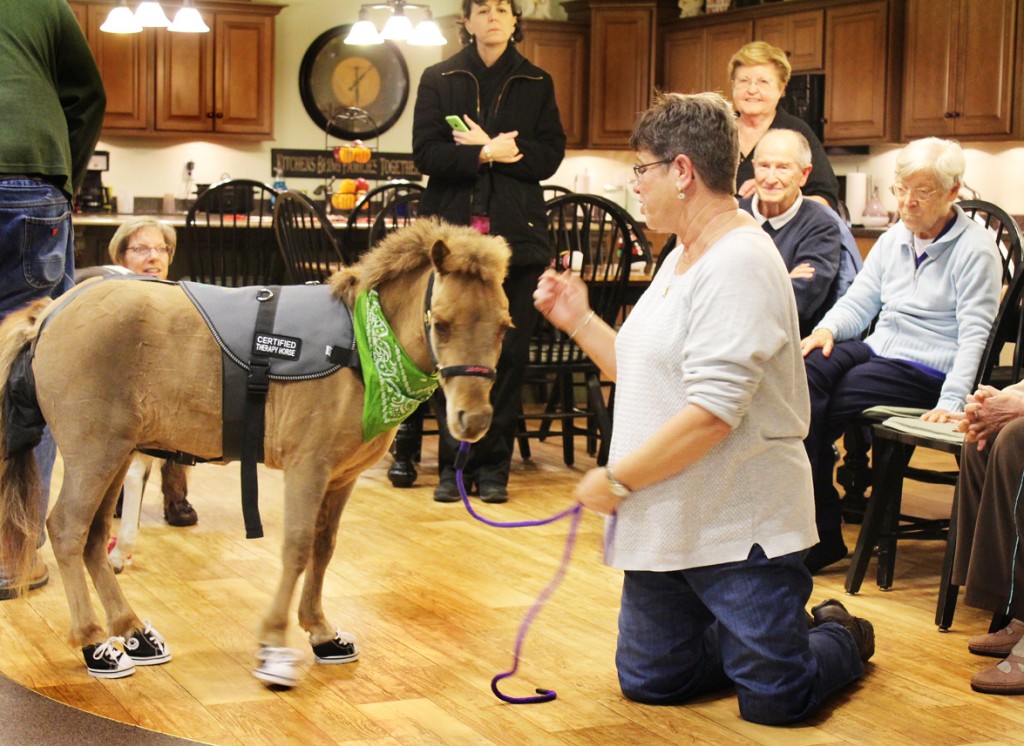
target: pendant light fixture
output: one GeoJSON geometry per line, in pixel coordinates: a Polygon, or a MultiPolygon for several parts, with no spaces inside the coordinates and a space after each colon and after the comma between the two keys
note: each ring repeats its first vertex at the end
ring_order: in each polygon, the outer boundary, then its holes
{"type": "Polygon", "coordinates": [[[433,18],[428,5],[406,2],[402,0],[387,0],[387,2],[363,4],[360,9],[358,21],[353,25],[344,41],[351,45],[372,45],[381,44],[385,41],[404,41],[411,45],[422,46],[444,46],[447,42],[433,18]],[[380,31],[370,19],[370,11],[387,10],[390,14],[380,31]],[[424,13],[425,17],[414,26],[411,20],[406,14],[406,9],[424,13]]]}
{"type": "Polygon", "coordinates": [[[183,5],[177,12],[172,23],[167,29],[172,32],[189,33],[205,33],[211,31],[194,5],[194,0],[183,0],[183,5]]]}
{"type": "Polygon", "coordinates": [[[134,13],[128,6],[127,0],[120,0],[119,4],[112,9],[104,22],[100,27],[101,32],[120,34],[125,34],[140,33],[143,28],[136,18],[134,13]]]}
{"type": "Polygon", "coordinates": [[[128,4],[128,0],[118,0],[118,4],[113,8],[100,28],[103,32],[124,34],[139,33],[145,28],[166,28],[172,32],[205,33],[210,30],[194,4],[194,0],[181,0],[183,6],[177,11],[173,24],[167,17],[159,2],[152,0],[143,0],[133,14],[128,4]]]}
{"type": "Polygon", "coordinates": [[[145,0],[139,4],[135,14],[137,21],[145,28],[149,27],[158,28],[166,28],[170,26],[170,22],[159,3],[155,0],[145,0]]]}

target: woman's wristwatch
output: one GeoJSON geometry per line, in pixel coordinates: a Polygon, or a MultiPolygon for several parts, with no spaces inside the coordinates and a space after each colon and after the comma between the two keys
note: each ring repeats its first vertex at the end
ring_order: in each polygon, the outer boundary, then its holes
{"type": "Polygon", "coordinates": [[[619,498],[623,498],[627,497],[631,494],[631,490],[616,478],[611,468],[606,466],[605,469],[605,473],[609,483],[609,487],[611,494],[619,498]]]}

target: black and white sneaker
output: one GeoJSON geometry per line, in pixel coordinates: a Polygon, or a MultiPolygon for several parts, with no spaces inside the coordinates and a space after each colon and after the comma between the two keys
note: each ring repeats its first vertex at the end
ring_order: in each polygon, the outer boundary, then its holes
{"type": "Polygon", "coordinates": [[[262,646],[257,654],[258,666],[252,673],[255,677],[266,684],[287,687],[293,687],[298,683],[299,668],[298,670],[299,652],[291,648],[262,646]]]}
{"type": "Polygon", "coordinates": [[[144,620],[144,630],[138,630],[124,643],[125,651],[134,663],[141,666],[158,665],[171,661],[172,656],[164,638],[151,625],[149,620],[144,620]]]}
{"type": "Polygon", "coordinates": [[[316,661],[325,664],[343,664],[358,660],[359,655],[354,636],[335,629],[336,634],[334,638],[325,642],[312,646],[316,661]]]}
{"type": "Polygon", "coordinates": [[[110,638],[102,644],[84,646],[82,649],[89,675],[99,678],[112,679],[121,678],[131,675],[135,672],[135,666],[131,658],[114,644],[117,643],[124,644],[124,638],[115,636],[110,638]]]}

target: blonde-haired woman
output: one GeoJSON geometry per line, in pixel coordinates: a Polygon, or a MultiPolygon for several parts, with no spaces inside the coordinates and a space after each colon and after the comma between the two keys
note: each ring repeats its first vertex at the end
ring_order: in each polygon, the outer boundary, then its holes
{"type": "Polygon", "coordinates": [[[755,147],[763,135],[770,129],[789,129],[802,133],[811,146],[813,171],[802,189],[803,197],[815,199],[836,209],[838,202],[838,183],[821,143],[806,123],[778,107],[791,75],[791,67],[784,51],[765,42],[757,41],[744,45],[731,59],[727,68],[732,85],[732,103],[738,115],[737,124],[739,134],[740,164],[737,173],[738,195],[744,198],[752,196],[755,188],[752,157],[755,147]]]}

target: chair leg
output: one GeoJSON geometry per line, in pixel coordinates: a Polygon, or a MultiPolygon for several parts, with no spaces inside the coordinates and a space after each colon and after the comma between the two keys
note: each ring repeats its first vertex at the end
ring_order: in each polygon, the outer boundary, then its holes
{"type": "Polygon", "coordinates": [[[1005,628],[1009,624],[1013,617],[996,611],[993,615],[988,632],[991,633],[997,632],[1005,628]]]}
{"type": "Polygon", "coordinates": [[[524,461],[531,458],[531,448],[529,442],[529,438],[525,431],[528,429],[528,422],[526,419],[523,405],[520,403],[518,422],[519,429],[517,435],[517,440],[521,457],[524,461]]]}
{"type": "MultiPolygon", "coordinates": [[[[894,490],[902,491],[902,475],[913,450],[895,441],[880,439],[875,440],[875,465],[873,477],[872,497],[867,503],[867,507],[845,583],[846,592],[853,595],[859,592],[872,554],[883,528],[890,501],[894,490]]],[[[898,505],[901,499],[895,498],[898,505]]]]}
{"type": "Polygon", "coordinates": [[[561,405],[563,414],[568,416],[561,420],[564,463],[568,466],[574,465],[574,451],[575,423],[572,417],[574,406],[574,395],[572,385],[572,373],[559,374],[558,385],[561,391],[560,395],[562,400],[561,405]]]}
{"type": "Polygon", "coordinates": [[[611,413],[605,403],[600,379],[596,376],[590,376],[587,380],[587,384],[589,405],[594,415],[600,444],[597,453],[597,466],[603,466],[608,463],[612,425],[611,413]]]}
{"type": "Polygon", "coordinates": [[[951,579],[955,553],[958,500],[954,499],[943,562],[936,611],[935,622],[941,632],[949,631],[952,623],[958,598],[959,586],[954,584],[951,579]]]}
{"type": "Polygon", "coordinates": [[[391,448],[394,458],[394,462],[388,470],[387,475],[393,486],[401,488],[412,487],[418,475],[415,463],[421,447],[423,423],[423,414],[422,407],[427,405],[421,405],[410,417],[400,424],[391,448]]]}
{"type": "Polygon", "coordinates": [[[844,520],[851,524],[861,524],[866,508],[866,492],[871,483],[871,469],[869,465],[868,453],[870,448],[870,428],[859,424],[849,428],[844,436],[844,455],[843,460],[836,473],[836,481],[845,489],[842,503],[844,520]]]}

